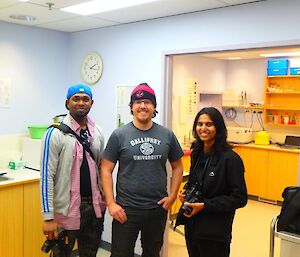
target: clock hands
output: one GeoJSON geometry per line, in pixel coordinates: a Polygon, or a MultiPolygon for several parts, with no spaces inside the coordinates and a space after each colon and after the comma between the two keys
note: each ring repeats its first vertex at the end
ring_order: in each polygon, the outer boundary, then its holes
{"type": "Polygon", "coordinates": [[[94,68],[97,64],[97,63],[93,65],[88,69],[98,70],[96,69],[98,68],[94,68]]]}

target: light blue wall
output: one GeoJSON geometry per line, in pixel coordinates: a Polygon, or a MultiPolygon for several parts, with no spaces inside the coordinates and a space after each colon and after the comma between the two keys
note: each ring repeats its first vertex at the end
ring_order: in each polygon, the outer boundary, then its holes
{"type": "MultiPolygon", "coordinates": [[[[103,128],[107,137],[115,126],[115,113],[116,99],[115,88],[117,84],[135,84],[146,81],[154,88],[158,96],[158,108],[161,108],[163,99],[162,70],[162,53],[186,49],[226,49],[234,47],[254,47],[300,42],[300,31],[296,29],[290,29],[292,24],[297,24],[299,19],[300,1],[294,0],[270,0],[268,1],[231,7],[160,19],[81,32],[71,34],[70,44],[71,58],[71,82],[79,81],[80,77],[78,68],[82,57],[87,51],[96,50],[102,55],[104,64],[103,76],[98,84],[94,86],[96,100],[93,112],[95,119],[103,128]]],[[[158,115],[157,119],[160,120],[162,116],[158,115]]]]}
{"type": "Polygon", "coordinates": [[[86,52],[96,50],[103,56],[104,68],[102,79],[93,88],[95,95],[95,103],[92,113],[96,120],[103,128],[107,137],[115,126],[116,95],[115,88],[117,84],[135,84],[146,81],[154,88],[157,94],[159,114],[156,120],[161,121],[163,95],[162,74],[162,53],[188,49],[226,49],[234,47],[248,47],[300,43],[300,31],[292,28],[292,24],[298,24],[300,6],[300,2],[296,0],[271,0],[263,2],[243,5],[154,20],[80,32],[71,34],[36,28],[0,22],[0,78],[12,78],[12,88],[11,107],[7,109],[0,108],[1,121],[0,134],[25,133],[27,124],[41,124],[50,122],[52,116],[64,112],[65,91],[70,84],[81,82],[79,68],[81,60],[86,52]]]}
{"type": "Polygon", "coordinates": [[[11,95],[9,108],[0,108],[0,115],[1,119],[0,126],[0,135],[26,133],[28,133],[27,128],[29,124],[41,125],[46,124],[50,124],[54,115],[64,111],[64,105],[65,93],[70,76],[69,73],[69,34],[42,29],[0,22],[0,79],[11,79],[11,95]]]}

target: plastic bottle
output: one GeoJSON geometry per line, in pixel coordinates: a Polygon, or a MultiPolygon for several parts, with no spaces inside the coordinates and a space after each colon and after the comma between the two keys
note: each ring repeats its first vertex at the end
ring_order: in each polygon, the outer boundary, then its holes
{"type": "Polygon", "coordinates": [[[273,120],[274,124],[278,124],[279,122],[279,117],[277,113],[274,113],[273,120]]]}
{"type": "Polygon", "coordinates": [[[295,114],[294,114],[290,117],[289,124],[294,125],[296,124],[296,121],[295,114]]]}
{"type": "Polygon", "coordinates": [[[287,112],[284,117],[284,124],[289,124],[289,117],[287,112]]]}
{"type": "Polygon", "coordinates": [[[273,122],[273,116],[271,110],[268,115],[268,122],[273,122]]]}

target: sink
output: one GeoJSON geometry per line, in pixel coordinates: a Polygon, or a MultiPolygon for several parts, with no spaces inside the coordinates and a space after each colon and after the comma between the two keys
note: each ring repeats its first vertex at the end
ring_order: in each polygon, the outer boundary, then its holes
{"type": "Polygon", "coordinates": [[[3,181],[13,180],[13,178],[2,176],[0,176],[0,182],[3,181]]]}

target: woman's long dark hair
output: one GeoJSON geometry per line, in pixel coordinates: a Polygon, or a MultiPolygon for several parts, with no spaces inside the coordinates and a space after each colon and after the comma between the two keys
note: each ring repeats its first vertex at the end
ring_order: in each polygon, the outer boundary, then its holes
{"type": "Polygon", "coordinates": [[[204,143],[201,140],[196,131],[198,120],[201,115],[206,114],[210,117],[213,122],[216,129],[216,135],[215,142],[213,146],[213,150],[217,153],[219,153],[231,147],[228,143],[227,140],[227,129],[223,118],[221,112],[220,114],[219,110],[213,107],[205,107],[199,111],[195,118],[193,126],[193,135],[195,139],[195,141],[193,142],[191,147],[193,150],[202,151],[204,147],[204,143]]]}

